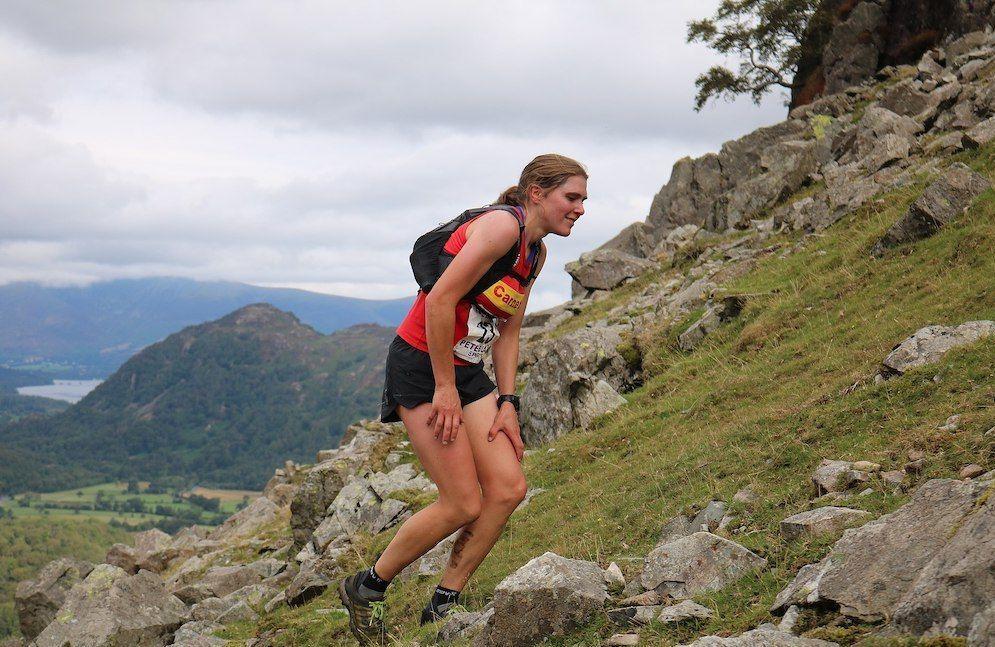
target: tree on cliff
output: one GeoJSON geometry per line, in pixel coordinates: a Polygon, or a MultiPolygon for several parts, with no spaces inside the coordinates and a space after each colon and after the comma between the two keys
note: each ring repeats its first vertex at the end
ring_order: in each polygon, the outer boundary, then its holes
{"type": "Polygon", "coordinates": [[[828,32],[829,11],[819,9],[823,0],[723,0],[712,17],[689,22],[687,42],[702,42],[721,54],[737,56],[740,60],[737,72],[723,66],[714,66],[696,79],[697,93],[694,108],[700,111],[710,99],[722,97],[731,99],[740,94],[749,94],[756,104],[770,90],[779,87],[791,90],[794,86],[797,68],[804,52],[813,46],[821,49],[822,35],[828,32]]]}

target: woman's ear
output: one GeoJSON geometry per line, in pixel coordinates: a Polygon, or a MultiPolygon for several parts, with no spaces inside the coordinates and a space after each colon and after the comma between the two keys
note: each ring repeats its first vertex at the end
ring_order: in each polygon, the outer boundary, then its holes
{"type": "Polygon", "coordinates": [[[542,198],[545,197],[545,192],[536,184],[531,184],[527,190],[527,194],[530,200],[535,203],[539,203],[542,198]]]}

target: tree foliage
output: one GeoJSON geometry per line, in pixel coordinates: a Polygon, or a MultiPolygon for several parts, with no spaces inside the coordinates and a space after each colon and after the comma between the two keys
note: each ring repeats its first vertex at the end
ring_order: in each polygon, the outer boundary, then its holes
{"type": "Polygon", "coordinates": [[[822,0],[723,0],[712,17],[690,22],[688,26],[687,42],[703,42],[718,53],[739,58],[738,71],[722,66],[713,66],[696,79],[697,93],[694,108],[699,112],[710,99],[722,97],[729,99],[741,94],[749,94],[757,104],[770,89],[778,87],[793,89],[795,81],[795,72],[802,55],[805,37],[814,26],[812,21],[822,0]]]}

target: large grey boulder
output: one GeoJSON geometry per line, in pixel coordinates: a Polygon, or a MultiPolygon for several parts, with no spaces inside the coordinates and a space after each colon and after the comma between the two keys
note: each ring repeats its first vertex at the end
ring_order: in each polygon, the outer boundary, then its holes
{"type": "Polygon", "coordinates": [[[585,427],[594,416],[619,404],[618,392],[632,380],[632,370],[618,350],[623,341],[620,333],[628,330],[624,326],[581,329],[554,339],[545,340],[536,351],[537,359],[530,372],[530,378],[522,397],[522,410],[521,417],[523,438],[528,447],[548,442],[577,427],[585,427]],[[614,391],[614,396],[605,386],[614,391]]]}
{"type": "Polygon", "coordinates": [[[572,386],[574,390],[571,399],[575,427],[585,429],[600,415],[613,411],[627,402],[625,398],[607,381],[593,376],[575,374],[572,386]]]}
{"type": "Polygon", "coordinates": [[[762,151],[760,157],[760,174],[739,183],[734,190],[726,192],[719,201],[718,208],[724,215],[724,228],[743,228],[749,225],[751,219],[790,196],[807,183],[812,175],[816,173],[820,166],[831,159],[829,140],[806,140],[777,142],[762,151]]]}
{"type": "Polygon", "coordinates": [[[725,502],[717,500],[712,500],[701,510],[691,520],[688,526],[688,531],[685,536],[700,531],[709,532],[713,532],[718,529],[727,511],[727,506],[725,502]]]}
{"type": "MultiPolygon", "coordinates": [[[[216,550],[216,540],[209,540],[210,529],[198,526],[191,526],[181,529],[172,537],[164,533],[158,534],[146,534],[154,531],[136,534],[135,551],[136,564],[134,572],[143,569],[158,573],[162,573],[175,563],[181,562],[193,556],[216,550]]],[[[114,563],[107,559],[108,563],[114,563]]]]}
{"type": "Polygon", "coordinates": [[[977,488],[974,493],[983,492],[975,501],[973,509],[954,527],[955,533],[942,546],[923,569],[895,609],[891,625],[900,631],[919,636],[946,634],[966,636],[979,615],[988,612],[995,596],[995,497],[991,497],[993,482],[988,480],[986,489],[977,488]]]}
{"type": "Polygon", "coordinates": [[[104,562],[121,568],[130,574],[134,574],[139,570],[138,565],[138,554],[134,547],[123,543],[114,543],[108,550],[105,557],[104,562]]]}
{"type": "Polygon", "coordinates": [[[158,529],[154,528],[150,530],[134,533],[134,547],[123,544],[114,544],[106,554],[105,562],[119,567],[131,574],[137,573],[141,569],[159,573],[166,569],[170,562],[181,557],[188,557],[194,554],[193,546],[198,541],[206,537],[206,534],[196,530],[186,529],[179,531],[176,538],[158,529]]]}
{"type": "Polygon", "coordinates": [[[737,636],[730,637],[712,636],[706,636],[698,639],[686,647],[838,647],[837,643],[814,639],[800,637],[780,630],[773,625],[765,624],[755,629],[737,636]]]}
{"type": "Polygon", "coordinates": [[[673,262],[678,254],[695,245],[696,235],[702,229],[696,224],[686,224],[677,227],[670,231],[649,253],[649,257],[668,265],[673,262]]]}
{"type": "Polygon", "coordinates": [[[908,338],[894,347],[884,360],[880,372],[881,376],[886,379],[900,375],[910,370],[939,362],[946,353],[953,349],[975,343],[995,334],[995,321],[982,320],[967,322],[958,326],[948,326],[932,325],[921,328],[908,338]]]}
{"type": "Polygon", "coordinates": [[[646,556],[640,582],[644,588],[679,599],[689,598],[701,592],[720,589],[753,571],[765,568],[767,561],[739,544],[707,532],[696,532],[690,535],[656,547],[646,556]]]}
{"type": "Polygon", "coordinates": [[[95,567],[85,580],[71,590],[55,618],[37,637],[34,644],[38,647],[114,647],[121,645],[140,647],[158,647],[172,643],[175,631],[188,620],[188,611],[181,601],[167,592],[160,577],[148,571],[129,576],[124,570],[110,564],[102,564],[95,567]]]}
{"type": "Polygon", "coordinates": [[[106,563],[118,566],[130,574],[136,573],[142,568],[155,572],[161,572],[169,561],[179,556],[180,550],[169,551],[174,539],[166,533],[158,529],[152,529],[134,534],[134,547],[119,543],[111,546],[105,558],[106,563]],[[156,556],[150,559],[151,554],[156,556]]]}
{"type": "Polygon", "coordinates": [[[338,574],[337,563],[333,560],[321,557],[304,563],[298,573],[285,591],[285,600],[289,606],[298,606],[304,604],[321,594],[330,586],[334,584],[334,579],[338,574]]]}
{"type": "Polygon", "coordinates": [[[86,561],[69,558],[61,558],[48,563],[33,579],[20,582],[16,589],[14,597],[15,607],[18,615],[21,634],[29,640],[38,635],[54,618],[56,613],[65,601],[67,593],[93,570],[93,565],[86,561]]]}
{"type": "Polygon", "coordinates": [[[247,506],[230,517],[208,535],[208,539],[218,541],[230,541],[255,535],[262,528],[275,522],[278,518],[279,506],[267,497],[258,497],[247,506]]]}
{"type": "Polygon", "coordinates": [[[387,499],[396,493],[408,491],[431,491],[436,489],[433,483],[419,472],[412,463],[406,463],[397,466],[388,472],[376,472],[368,477],[369,486],[380,499],[387,499]]]}
{"type": "Polygon", "coordinates": [[[212,597],[221,598],[248,585],[257,584],[284,571],[287,567],[287,563],[273,558],[265,558],[248,564],[224,566],[215,566],[207,569],[202,576],[185,585],[176,586],[172,593],[188,604],[195,604],[212,597]]]}
{"type": "Polygon", "coordinates": [[[599,249],[582,254],[578,260],[566,264],[565,269],[574,279],[582,292],[573,294],[574,298],[592,290],[612,290],[627,280],[638,276],[657,267],[656,263],[627,253],[617,249],[599,249]]]}
{"type": "Polygon", "coordinates": [[[441,574],[445,569],[454,544],[462,529],[459,529],[441,541],[421,557],[417,559],[400,572],[397,577],[404,579],[408,579],[417,575],[430,576],[441,574]]]}
{"type": "Polygon", "coordinates": [[[915,492],[909,502],[894,512],[854,529],[847,530],[823,561],[802,568],[792,583],[777,596],[772,610],[779,613],[792,604],[808,605],[823,604],[837,606],[844,615],[864,621],[874,622],[892,619],[892,628],[917,635],[944,633],[966,636],[975,617],[987,609],[995,581],[995,553],[991,549],[995,539],[995,501],[984,499],[992,481],[967,482],[940,479],[928,481],[915,492]]]}
{"type": "Polygon", "coordinates": [[[970,206],[976,197],[991,187],[990,181],[961,163],[955,163],[948,168],[939,179],[929,185],[921,197],[912,204],[906,214],[890,228],[873,249],[873,253],[880,256],[888,248],[914,242],[931,236],[942,227],[964,213],[970,206]]]}
{"type": "Polygon", "coordinates": [[[938,93],[935,98],[931,98],[932,93],[924,90],[919,80],[910,78],[897,83],[886,90],[879,101],[880,106],[901,116],[915,117],[920,114],[932,112],[939,103],[940,97],[949,94],[951,90],[946,90],[941,96],[938,92],[939,90],[953,86],[959,90],[959,83],[949,84],[933,91],[938,93]]]}
{"type": "Polygon", "coordinates": [[[846,528],[869,520],[874,516],[865,511],[842,507],[826,506],[792,515],[780,522],[780,532],[785,538],[792,540],[804,537],[816,537],[839,532],[846,528]]]}
{"type": "Polygon", "coordinates": [[[995,117],[991,117],[973,126],[963,135],[962,142],[963,147],[967,149],[975,149],[983,147],[995,140],[995,117]]]}
{"type": "Polygon", "coordinates": [[[344,471],[335,461],[329,460],[316,465],[308,472],[299,488],[295,497],[291,503],[291,525],[295,548],[300,549],[311,539],[312,534],[324,518],[326,509],[335,499],[345,484],[346,478],[344,471]]]}
{"type": "Polygon", "coordinates": [[[478,647],[515,647],[540,643],[545,637],[562,635],[575,627],[585,624],[593,615],[601,610],[608,597],[603,570],[595,563],[561,557],[550,551],[529,562],[507,577],[495,588],[493,601],[494,611],[474,645],[478,647]]]}
{"type": "MultiPolygon", "coordinates": [[[[363,477],[351,477],[327,509],[328,517],[333,517],[346,534],[352,535],[359,531],[376,534],[401,522],[409,515],[407,504],[395,499],[381,499],[371,485],[371,481],[363,477]]],[[[379,480],[380,485],[388,489],[385,480],[379,480]]]]}

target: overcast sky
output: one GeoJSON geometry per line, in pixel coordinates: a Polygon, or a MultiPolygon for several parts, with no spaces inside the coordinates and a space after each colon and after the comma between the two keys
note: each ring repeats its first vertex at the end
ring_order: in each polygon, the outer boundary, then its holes
{"type": "Polygon", "coordinates": [[[605,241],[627,224],[645,218],[650,203],[678,158],[718,149],[722,142],[784,117],[782,98],[776,95],[759,108],[746,100],[693,112],[694,77],[717,59],[708,49],[683,42],[688,19],[709,15],[719,0],[596,2],[186,2],[3,0],[0,8],[0,284],[28,279],[62,286],[124,277],[167,276],[229,280],[371,298],[409,296],[415,289],[407,258],[415,236],[467,208],[492,202],[537,153],[557,152],[579,159],[590,171],[588,210],[568,238],[548,237],[550,257],[529,307],[531,311],[569,299],[569,280],[562,265],[605,241]]]}

